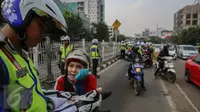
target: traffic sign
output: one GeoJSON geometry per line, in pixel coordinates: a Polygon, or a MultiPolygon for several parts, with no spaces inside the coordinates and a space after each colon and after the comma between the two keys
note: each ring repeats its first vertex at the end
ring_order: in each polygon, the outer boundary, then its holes
{"type": "Polygon", "coordinates": [[[119,29],[117,28],[122,24],[116,19],[114,23],[113,22],[113,26],[115,29],[119,29]]]}

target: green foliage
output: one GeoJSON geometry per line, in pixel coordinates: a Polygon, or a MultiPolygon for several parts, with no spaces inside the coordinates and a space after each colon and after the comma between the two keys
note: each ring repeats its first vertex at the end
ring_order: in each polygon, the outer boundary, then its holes
{"type": "Polygon", "coordinates": [[[145,41],[150,42],[157,44],[161,44],[163,42],[164,44],[165,41],[166,40],[156,36],[151,36],[153,37],[148,37],[148,40],[145,41]]]}
{"type": "Polygon", "coordinates": [[[179,44],[188,44],[195,45],[200,42],[200,27],[190,27],[190,28],[182,30],[179,34],[180,35],[173,35],[172,38],[169,39],[171,42],[179,44]]]}
{"type": "Polygon", "coordinates": [[[63,14],[66,21],[67,27],[68,25],[67,32],[69,36],[70,36],[72,40],[79,40],[84,36],[82,35],[86,33],[83,27],[83,24],[81,18],[79,16],[75,16],[75,15],[66,11],[65,10],[64,14],[63,14]]]}
{"type": "Polygon", "coordinates": [[[92,27],[91,32],[93,36],[93,38],[96,38],[100,41],[104,40],[107,41],[109,40],[109,36],[108,27],[105,23],[93,23],[92,26],[93,24],[93,29],[92,27]]]}

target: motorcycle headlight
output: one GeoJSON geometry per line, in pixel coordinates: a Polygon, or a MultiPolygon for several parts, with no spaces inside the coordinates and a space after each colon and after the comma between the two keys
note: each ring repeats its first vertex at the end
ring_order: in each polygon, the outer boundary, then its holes
{"type": "Polygon", "coordinates": [[[136,72],[139,73],[141,72],[141,69],[140,68],[136,68],[136,72]]]}

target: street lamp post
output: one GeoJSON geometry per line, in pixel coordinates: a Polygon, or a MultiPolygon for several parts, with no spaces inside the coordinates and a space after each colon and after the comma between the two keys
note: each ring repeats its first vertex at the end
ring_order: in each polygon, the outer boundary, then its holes
{"type": "Polygon", "coordinates": [[[117,39],[118,33],[117,29],[115,29],[115,41],[117,44],[117,39]]]}

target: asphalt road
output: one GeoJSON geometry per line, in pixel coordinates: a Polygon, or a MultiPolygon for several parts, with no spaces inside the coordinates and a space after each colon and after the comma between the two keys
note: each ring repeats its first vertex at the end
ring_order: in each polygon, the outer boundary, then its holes
{"type": "Polygon", "coordinates": [[[122,60],[119,60],[112,66],[106,70],[101,73],[101,78],[98,82],[99,86],[102,86],[105,91],[110,90],[113,92],[112,96],[108,99],[105,100],[102,105],[102,110],[106,110],[109,109],[113,112],[169,112],[171,111],[168,103],[163,92],[161,85],[159,80],[154,80],[152,77],[152,69],[146,69],[144,70],[145,74],[145,83],[147,90],[148,91],[142,91],[141,95],[139,96],[135,96],[132,88],[126,76],[128,65],[128,63],[122,60]]]}
{"type": "Polygon", "coordinates": [[[200,108],[200,88],[193,84],[186,83],[184,77],[184,70],[185,60],[176,59],[178,60],[174,61],[176,73],[177,73],[177,78],[176,83],[172,84],[164,80],[160,79],[153,79],[152,77],[153,73],[153,69],[151,68],[144,69],[145,75],[145,83],[147,90],[148,91],[142,91],[142,94],[139,96],[135,96],[132,88],[126,76],[128,66],[128,62],[126,62],[122,60],[117,61],[116,63],[111,66],[100,72],[101,77],[102,78],[98,80],[98,85],[103,87],[103,90],[107,91],[111,91],[113,92],[112,96],[104,101],[103,102],[101,108],[102,110],[106,110],[110,109],[113,112],[199,112],[200,108]]]}

